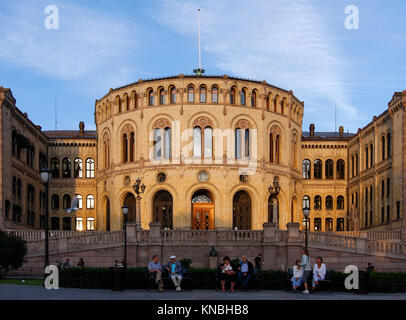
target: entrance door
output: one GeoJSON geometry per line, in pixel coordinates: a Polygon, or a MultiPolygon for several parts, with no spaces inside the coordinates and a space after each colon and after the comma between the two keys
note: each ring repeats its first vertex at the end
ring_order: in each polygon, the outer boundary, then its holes
{"type": "Polygon", "coordinates": [[[240,230],[251,230],[251,199],[247,192],[243,191],[240,191],[235,194],[233,201],[233,228],[236,228],[240,230]]]}
{"type": "Polygon", "coordinates": [[[214,229],[214,204],[212,203],[194,203],[193,206],[193,214],[192,229],[195,230],[210,230],[214,229]]]}

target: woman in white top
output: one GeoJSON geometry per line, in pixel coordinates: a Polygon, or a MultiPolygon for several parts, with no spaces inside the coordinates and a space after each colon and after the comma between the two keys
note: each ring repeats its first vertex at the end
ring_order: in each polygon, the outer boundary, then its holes
{"type": "Polygon", "coordinates": [[[324,263],[323,264],[323,259],[320,257],[319,256],[316,260],[316,264],[314,265],[313,272],[313,278],[312,289],[314,290],[320,280],[324,280],[325,279],[326,271],[326,267],[324,263]]]}
{"type": "Polygon", "coordinates": [[[304,269],[300,266],[301,261],[299,258],[296,262],[294,267],[293,268],[292,286],[294,291],[297,292],[297,289],[301,286],[304,269]]]}

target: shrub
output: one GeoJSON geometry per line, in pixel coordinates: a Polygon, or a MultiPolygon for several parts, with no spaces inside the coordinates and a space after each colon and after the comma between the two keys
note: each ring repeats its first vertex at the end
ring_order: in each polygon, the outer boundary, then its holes
{"type": "Polygon", "coordinates": [[[0,271],[2,268],[6,272],[11,269],[17,269],[21,267],[24,261],[24,258],[27,252],[26,242],[20,238],[2,231],[0,231],[0,271]]]}

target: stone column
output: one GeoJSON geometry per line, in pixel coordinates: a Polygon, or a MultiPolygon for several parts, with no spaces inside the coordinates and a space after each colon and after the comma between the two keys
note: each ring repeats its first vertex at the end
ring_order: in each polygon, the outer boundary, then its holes
{"type": "Polygon", "coordinates": [[[299,242],[300,240],[300,233],[299,229],[300,225],[299,223],[288,223],[287,226],[287,241],[290,242],[299,242]]]}
{"type": "Polygon", "coordinates": [[[148,259],[152,259],[150,258],[155,254],[159,256],[161,262],[163,262],[165,258],[166,257],[163,257],[162,247],[161,228],[161,224],[158,222],[152,222],[149,224],[150,228],[149,232],[148,249],[148,259]]]}
{"type": "Polygon", "coordinates": [[[276,245],[276,225],[273,223],[264,223],[263,226],[263,261],[264,265],[263,266],[263,270],[268,270],[275,269],[277,266],[276,245]]]}

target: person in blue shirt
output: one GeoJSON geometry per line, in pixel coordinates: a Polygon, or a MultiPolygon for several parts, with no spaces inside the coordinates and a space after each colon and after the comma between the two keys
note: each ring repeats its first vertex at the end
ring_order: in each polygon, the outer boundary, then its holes
{"type": "Polygon", "coordinates": [[[242,290],[248,290],[248,285],[251,277],[254,271],[254,267],[250,261],[249,262],[246,255],[243,255],[239,264],[238,271],[239,271],[238,275],[240,282],[242,286],[242,290]]]}
{"type": "Polygon", "coordinates": [[[170,257],[170,261],[166,266],[167,271],[168,271],[174,285],[176,289],[176,291],[181,291],[181,289],[180,285],[183,277],[182,270],[182,266],[180,262],[176,261],[176,255],[175,257],[174,255],[170,257]]]}
{"type": "Polygon", "coordinates": [[[164,291],[163,287],[162,274],[162,266],[160,262],[159,261],[159,257],[158,255],[154,255],[148,265],[148,271],[149,275],[155,278],[155,281],[158,285],[158,291],[162,292],[163,291],[164,291]]]}

